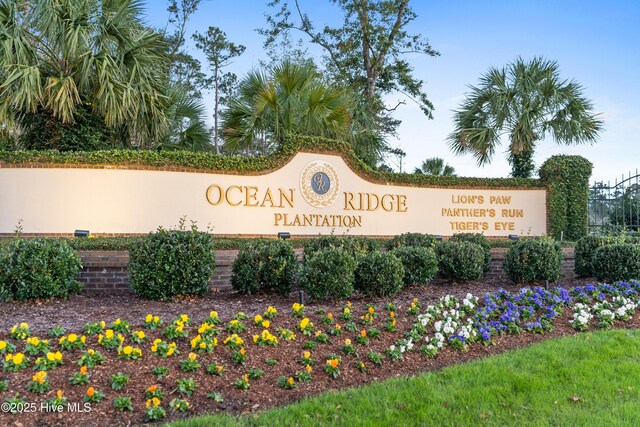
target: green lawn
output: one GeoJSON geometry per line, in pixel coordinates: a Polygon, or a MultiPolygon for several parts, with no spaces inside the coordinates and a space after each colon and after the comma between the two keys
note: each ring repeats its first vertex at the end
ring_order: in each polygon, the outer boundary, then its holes
{"type": "Polygon", "coordinates": [[[368,426],[452,425],[459,426],[475,425],[592,426],[625,426],[640,425],[640,331],[617,330],[589,333],[544,342],[531,347],[409,378],[397,378],[359,388],[327,393],[288,406],[267,411],[257,416],[203,416],[172,424],[171,427],[218,426],[315,426],[321,425],[368,426]]]}

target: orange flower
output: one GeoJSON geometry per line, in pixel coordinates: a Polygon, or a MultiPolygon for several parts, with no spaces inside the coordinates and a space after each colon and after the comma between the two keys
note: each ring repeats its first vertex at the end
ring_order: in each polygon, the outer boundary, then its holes
{"type": "Polygon", "coordinates": [[[81,374],[85,375],[87,372],[87,367],[85,366],[81,366],[80,371],[81,374]]]}
{"type": "Polygon", "coordinates": [[[61,390],[57,390],[57,395],[58,399],[62,399],[63,397],[63,391],[61,390]]]}
{"type": "Polygon", "coordinates": [[[240,354],[244,356],[246,353],[246,352],[245,348],[241,348],[240,350],[240,354]]]}
{"type": "Polygon", "coordinates": [[[374,309],[373,307],[369,307],[368,310],[369,313],[372,314],[373,314],[375,310],[374,309]]]}
{"type": "Polygon", "coordinates": [[[395,318],[395,311],[394,313],[393,311],[389,313],[389,315],[391,318],[395,318]]]}
{"type": "Polygon", "coordinates": [[[93,397],[95,393],[95,389],[93,387],[89,387],[87,390],[86,395],[90,397],[93,397]]]}
{"type": "Polygon", "coordinates": [[[328,313],[327,315],[328,319],[333,319],[333,315],[332,313],[328,313]]]}
{"type": "Polygon", "coordinates": [[[362,330],[360,333],[361,337],[366,337],[367,335],[367,334],[366,330],[362,330]]]}
{"type": "Polygon", "coordinates": [[[339,364],[339,361],[336,359],[331,359],[329,362],[330,366],[334,369],[336,369],[339,364]]]}
{"type": "Polygon", "coordinates": [[[153,385],[151,386],[146,390],[150,393],[154,393],[157,389],[157,385],[153,385]]]}
{"type": "Polygon", "coordinates": [[[287,383],[291,385],[292,383],[293,385],[294,381],[293,377],[289,377],[287,380],[287,383]]]}

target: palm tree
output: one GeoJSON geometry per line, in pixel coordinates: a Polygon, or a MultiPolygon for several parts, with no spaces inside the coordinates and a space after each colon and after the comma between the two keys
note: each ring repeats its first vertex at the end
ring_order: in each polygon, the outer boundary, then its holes
{"type": "Polygon", "coordinates": [[[168,87],[169,104],[166,112],[168,119],[168,125],[167,132],[159,138],[159,144],[162,149],[176,150],[203,151],[210,151],[214,148],[210,143],[210,133],[206,127],[204,118],[206,114],[205,108],[203,104],[199,99],[192,96],[189,92],[189,88],[180,84],[173,84],[168,87]]]}
{"type": "Polygon", "coordinates": [[[549,135],[559,144],[595,143],[604,123],[592,111],[592,103],[584,97],[582,87],[574,81],[561,80],[556,62],[537,57],[527,63],[519,57],[515,62],[502,69],[492,68],[482,76],[478,87],[471,87],[471,91],[454,116],[454,130],[448,138],[449,145],[456,154],[472,153],[480,166],[490,162],[502,135],[508,135],[509,141],[508,153],[513,177],[530,177],[534,167],[532,158],[536,143],[549,135]]]}
{"type": "Polygon", "coordinates": [[[165,112],[169,100],[165,94],[166,78],[166,50],[161,36],[145,26],[141,20],[141,2],[134,0],[20,0],[0,0],[0,111],[0,121],[5,128],[19,126],[21,117],[43,110],[64,124],[73,124],[79,108],[86,107],[103,119],[107,127],[118,128],[118,133],[137,145],[149,145],[167,130],[168,122],[165,112]]]}
{"type": "Polygon", "coordinates": [[[420,174],[438,176],[456,176],[454,167],[451,166],[445,163],[444,159],[436,157],[430,158],[423,161],[420,167],[416,167],[413,174],[420,174]]]}
{"type": "Polygon", "coordinates": [[[281,143],[287,134],[313,135],[348,140],[351,121],[351,100],[347,95],[345,90],[331,86],[322,79],[314,66],[308,63],[297,63],[286,60],[272,68],[269,74],[259,71],[252,71],[240,82],[238,97],[230,101],[228,107],[222,114],[222,124],[225,149],[232,152],[244,151],[249,152],[266,152],[281,143]]]}

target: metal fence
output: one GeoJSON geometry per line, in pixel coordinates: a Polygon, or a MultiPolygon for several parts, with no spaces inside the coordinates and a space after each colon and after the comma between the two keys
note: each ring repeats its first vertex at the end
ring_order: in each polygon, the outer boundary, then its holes
{"type": "Polygon", "coordinates": [[[627,230],[636,231],[640,230],[640,174],[636,168],[635,174],[629,173],[626,178],[623,173],[620,180],[616,179],[613,183],[609,182],[596,182],[590,187],[588,207],[589,223],[589,229],[591,233],[604,233],[612,231],[627,230]]]}

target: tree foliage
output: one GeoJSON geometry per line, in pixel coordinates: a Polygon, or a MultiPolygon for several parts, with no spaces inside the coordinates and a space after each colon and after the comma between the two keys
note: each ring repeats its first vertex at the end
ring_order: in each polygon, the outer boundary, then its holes
{"type": "Polygon", "coordinates": [[[228,90],[236,79],[235,73],[223,73],[222,69],[231,63],[233,59],[239,56],[245,51],[246,47],[242,45],[237,45],[227,39],[225,33],[218,28],[209,26],[206,34],[194,33],[193,38],[196,43],[196,47],[205,53],[210,68],[213,74],[208,80],[209,86],[212,86],[214,94],[214,142],[216,153],[220,154],[219,143],[219,132],[220,94],[221,90],[228,90]]]}
{"type": "Polygon", "coordinates": [[[444,159],[437,157],[429,158],[423,161],[421,165],[414,170],[414,174],[420,174],[436,176],[456,176],[455,168],[445,163],[444,159]]]}
{"type": "Polygon", "coordinates": [[[459,109],[455,111],[453,132],[448,139],[449,145],[456,154],[472,154],[480,165],[490,163],[503,134],[509,137],[508,153],[513,177],[530,177],[533,171],[533,153],[537,142],[550,135],[558,144],[595,143],[604,123],[592,111],[592,103],[584,96],[582,87],[573,80],[560,79],[558,63],[537,57],[527,62],[521,58],[501,69],[492,68],[480,78],[479,86],[472,87],[459,109]]]}
{"type": "MultiPolygon", "coordinates": [[[[407,27],[417,16],[410,6],[408,0],[331,0],[343,15],[343,24],[338,27],[324,26],[319,30],[309,15],[302,10],[298,0],[273,0],[268,4],[278,10],[267,18],[268,28],[258,31],[266,37],[264,49],[272,49],[280,41],[290,39],[292,30],[306,36],[309,42],[323,49],[326,69],[335,81],[353,89],[356,95],[362,97],[363,102],[357,105],[354,122],[360,129],[369,132],[370,137],[357,142],[368,142],[368,155],[375,154],[379,160],[386,147],[385,136],[393,134],[400,122],[390,115],[403,101],[390,109],[383,100],[384,95],[400,93],[417,103],[427,117],[432,118],[433,106],[423,90],[423,81],[414,77],[413,68],[407,59],[407,54],[422,54],[433,56],[439,55],[422,35],[409,33],[407,27]]],[[[355,145],[354,149],[358,155],[359,148],[355,145]]]]}
{"type": "Polygon", "coordinates": [[[225,148],[231,152],[267,153],[283,142],[287,134],[311,135],[342,139],[348,139],[351,120],[350,110],[352,103],[344,90],[330,85],[325,82],[312,64],[302,64],[285,61],[273,67],[269,74],[259,71],[252,71],[240,82],[238,97],[231,100],[226,110],[222,113],[225,148]]]}
{"type": "Polygon", "coordinates": [[[0,0],[0,121],[7,127],[19,126],[27,115],[42,112],[65,124],[74,124],[80,108],[102,117],[107,127],[119,129],[117,134],[142,146],[150,144],[167,129],[168,120],[165,112],[167,100],[163,88],[166,65],[165,43],[160,35],[144,25],[141,19],[141,3],[131,0],[96,1],[92,0],[61,0],[54,2],[42,0],[30,0],[20,1],[0,0]]]}

